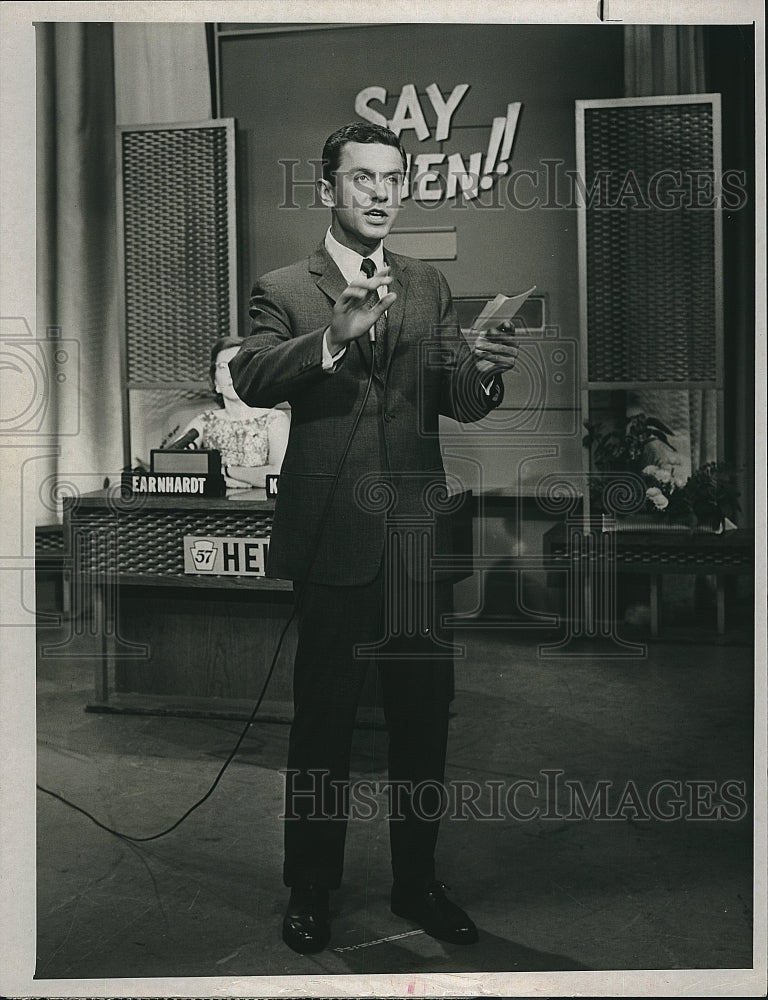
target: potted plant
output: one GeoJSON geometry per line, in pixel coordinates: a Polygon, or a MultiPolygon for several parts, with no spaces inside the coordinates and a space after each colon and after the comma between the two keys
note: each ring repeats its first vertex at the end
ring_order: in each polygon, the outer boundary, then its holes
{"type": "Polygon", "coordinates": [[[686,480],[680,478],[679,465],[672,454],[667,462],[648,462],[658,442],[674,454],[676,450],[670,441],[673,431],[657,419],[640,413],[627,418],[619,428],[607,429],[587,422],[583,444],[590,449],[594,466],[598,474],[590,478],[590,497],[593,510],[605,514],[613,513],[606,499],[607,492],[620,473],[636,475],[643,485],[644,492],[639,496],[635,519],[643,522],[716,531],[735,526],[733,522],[739,510],[739,493],[734,470],[725,462],[709,462],[699,468],[686,480]]]}

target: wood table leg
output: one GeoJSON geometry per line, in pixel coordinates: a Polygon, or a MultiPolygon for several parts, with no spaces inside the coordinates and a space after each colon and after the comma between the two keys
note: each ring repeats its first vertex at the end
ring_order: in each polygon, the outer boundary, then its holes
{"type": "Polygon", "coordinates": [[[61,596],[61,606],[63,615],[67,617],[71,616],[71,595],[72,581],[71,574],[69,569],[62,569],[60,580],[61,596]]]}
{"type": "Polygon", "coordinates": [[[717,626],[717,634],[722,635],[725,631],[725,589],[724,578],[721,574],[716,577],[716,604],[717,626]]]}
{"type": "Polygon", "coordinates": [[[659,610],[660,588],[660,574],[651,572],[650,575],[650,627],[651,635],[655,637],[659,635],[659,610]]]}
{"type": "Polygon", "coordinates": [[[95,696],[97,703],[109,704],[110,694],[114,689],[115,675],[115,660],[116,648],[114,623],[110,619],[111,612],[106,591],[108,584],[97,582],[92,586],[92,603],[91,607],[92,621],[91,629],[100,637],[99,647],[101,655],[96,658],[94,670],[95,696]]]}

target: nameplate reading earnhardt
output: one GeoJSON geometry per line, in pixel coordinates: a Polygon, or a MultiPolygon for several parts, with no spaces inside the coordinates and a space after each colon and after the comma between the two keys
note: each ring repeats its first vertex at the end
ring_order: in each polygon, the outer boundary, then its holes
{"type": "Polygon", "coordinates": [[[187,495],[202,495],[206,492],[207,476],[203,475],[150,474],[133,474],[129,476],[123,476],[123,487],[135,494],[164,494],[187,495]]]}
{"type": "Polygon", "coordinates": [[[184,574],[209,575],[264,576],[269,544],[269,538],[255,538],[200,536],[183,536],[184,554],[184,574]]]}

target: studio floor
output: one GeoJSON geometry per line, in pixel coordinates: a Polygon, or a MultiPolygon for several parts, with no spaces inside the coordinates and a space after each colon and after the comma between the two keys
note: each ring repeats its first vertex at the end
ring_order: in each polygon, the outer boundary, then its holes
{"type": "MultiPolygon", "coordinates": [[[[753,653],[746,640],[717,641],[703,628],[684,640],[648,642],[644,658],[618,658],[600,646],[582,646],[581,655],[541,656],[540,639],[508,629],[465,630],[459,637],[467,648],[458,665],[449,748],[448,782],[477,782],[487,791],[494,781],[503,799],[516,781],[517,817],[503,806],[501,818],[444,819],[438,844],[438,873],[480,927],[480,943],[467,947],[444,945],[389,912],[388,826],[383,815],[351,824],[348,838],[344,887],[332,895],[333,938],[326,952],[303,958],[287,949],[279,938],[287,891],[281,886],[281,793],[289,727],[277,723],[255,723],[213,796],[172,833],[144,844],[132,844],[99,829],[88,818],[41,792],[38,795],[38,891],[37,979],[557,971],[752,967],[752,763],[753,653]],[[607,788],[607,811],[580,819],[574,812],[574,783],[589,797],[600,786],[607,788]],[[670,788],[680,787],[684,817],[672,820],[654,814],[669,807],[670,788]],[[648,806],[659,781],[681,782],[665,789],[658,808],[648,806]],[[719,818],[693,818],[690,814],[720,814],[719,818]]],[[[50,656],[38,658],[38,783],[71,799],[105,823],[135,836],[149,835],[173,823],[209,786],[239,735],[241,723],[208,719],[95,714],[83,710],[92,695],[92,661],[50,656]]],[[[385,779],[386,733],[370,728],[356,731],[353,777],[385,779]]],[[[56,642],[57,628],[40,629],[40,642],[56,642]]],[[[476,802],[482,814],[493,812],[486,797],[476,802]]]]}

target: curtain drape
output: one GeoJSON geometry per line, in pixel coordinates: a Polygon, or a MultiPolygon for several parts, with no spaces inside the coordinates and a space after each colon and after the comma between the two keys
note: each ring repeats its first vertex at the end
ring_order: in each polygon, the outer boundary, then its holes
{"type": "Polygon", "coordinates": [[[123,463],[124,408],[122,390],[116,230],[116,123],[158,124],[211,118],[211,86],[204,24],[173,24],[46,22],[37,24],[37,334],[42,352],[47,355],[50,377],[44,388],[47,399],[44,429],[55,445],[37,464],[39,487],[33,513],[36,524],[54,523],[60,495],[100,489],[105,479],[116,480],[123,463]]]}
{"type": "Polygon", "coordinates": [[[114,477],[122,462],[122,434],[119,348],[116,306],[114,103],[112,25],[104,23],[46,22],[37,24],[37,334],[49,356],[51,377],[45,390],[48,397],[47,425],[57,444],[57,455],[50,457],[41,482],[38,523],[55,521],[57,483],[68,483],[63,492],[84,492],[100,487],[106,476],[114,477]],[[55,332],[62,342],[49,338],[55,332]]]}
{"type": "Polygon", "coordinates": [[[741,176],[745,185],[745,200],[739,209],[723,211],[723,244],[725,336],[725,457],[736,469],[742,496],[739,525],[747,527],[755,524],[754,494],[755,414],[755,93],[754,28],[741,25],[707,25],[705,29],[707,75],[706,91],[722,93],[723,142],[723,168],[741,176]]]}
{"type": "MultiPolygon", "coordinates": [[[[703,27],[699,26],[629,25],[624,28],[624,61],[625,97],[639,97],[701,93],[706,91],[703,27]]],[[[660,419],[676,432],[672,440],[676,451],[662,456],[679,462],[679,475],[684,478],[701,465],[717,458],[717,414],[715,392],[636,390],[628,394],[627,413],[644,412],[660,419]]]]}
{"type": "Polygon", "coordinates": [[[114,24],[115,82],[116,124],[154,124],[192,122],[210,119],[212,115],[211,87],[205,25],[201,23],[122,23],[114,24]]]}

